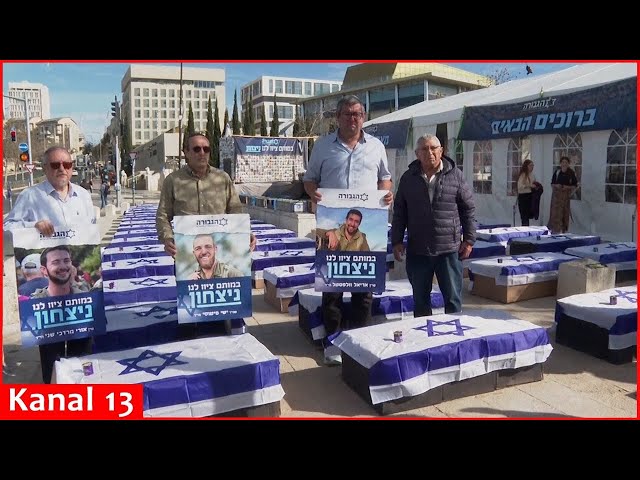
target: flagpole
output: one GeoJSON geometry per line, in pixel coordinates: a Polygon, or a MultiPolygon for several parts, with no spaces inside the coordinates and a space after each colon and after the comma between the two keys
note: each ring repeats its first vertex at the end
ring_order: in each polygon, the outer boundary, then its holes
{"type": "Polygon", "coordinates": [[[182,140],[181,142],[182,134],[182,107],[183,85],[183,64],[181,61],[180,66],[180,70],[179,93],[179,110],[178,125],[179,129],[178,144],[179,157],[178,168],[182,167],[182,140]]]}

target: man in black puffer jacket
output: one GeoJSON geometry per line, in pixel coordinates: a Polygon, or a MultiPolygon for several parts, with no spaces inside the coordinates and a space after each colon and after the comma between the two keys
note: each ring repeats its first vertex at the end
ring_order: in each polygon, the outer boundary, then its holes
{"type": "Polygon", "coordinates": [[[461,312],[462,305],[462,289],[463,281],[461,260],[470,256],[475,239],[475,207],[471,190],[453,160],[444,155],[438,137],[426,134],[419,138],[416,145],[417,159],[410,164],[407,172],[401,177],[395,197],[392,226],[392,245],[395,259],[401,262],[405,251],[403,240],[405,229],[409,232],[406,256],[408,277],[412,287],[414,299],[414,317],[432,315],[430,297],[434,272],[444,299],[445,313],[461,312]],[[461,226],[465,237],[461,240],[461,226]]]}

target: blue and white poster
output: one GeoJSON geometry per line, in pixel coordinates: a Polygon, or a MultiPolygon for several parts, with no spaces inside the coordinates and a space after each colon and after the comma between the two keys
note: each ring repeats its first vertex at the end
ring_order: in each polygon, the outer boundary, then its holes
{"type": "Polygon", "coordinates": [[[82,224],[62,227],[54,226],[55,233],[50,237],[43,236],[34,228],[16,229],[13,233],[22,345],[29,346],[60,342],[103,334],[106,328],[100,272],[101,259],[100,252],[100,233],[97,225],[82,224]]]}
{"type": "Polygon", "coordinates": [[[319,189],[323,199],[317,204],[316,219],[316,242],[317,246],[316,261],[315,290],[326,292],[365,292],[382,293],[385,288],[386,259],[388,220],[388,207],[383,200],[387,190],[358,190],[326,189],[319,189]]]}
{"type": "Polygon", "coordinates": [[[194,215],[174,217],[174,230],[177,252],[175,260],[177,289],[178,323],[189,323],[244,318],[252,316],[251,293],[250,219],[248,214],[227,214],[223,215],[194,215]]]}

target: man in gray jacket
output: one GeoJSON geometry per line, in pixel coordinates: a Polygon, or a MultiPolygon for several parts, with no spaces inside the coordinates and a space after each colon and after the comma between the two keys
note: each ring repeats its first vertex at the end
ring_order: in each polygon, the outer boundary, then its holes
{"type": "Polygon", "coordinates": [[[418,139],[415,152],[418,158],[409,165],[409,169],[401,177],[395,197],[392,226],[392,243],[395,260],[401,261],[405,251],[402,239],[407,228],[408,242],[406,256],[408,278],[412,286],[414,301],[414,317],[432,315],[430,297],[434,272],[444,299],[445,313],[461,312],[462,305],[462,260],[470,256],[475,239],[474,204],[472,193],[461,172],[453,160],[443,155],[443,150],[438,138],[433,135],[424,135],[418,139]],[[461,225],[464,235],[461,240],[461,225]]]}

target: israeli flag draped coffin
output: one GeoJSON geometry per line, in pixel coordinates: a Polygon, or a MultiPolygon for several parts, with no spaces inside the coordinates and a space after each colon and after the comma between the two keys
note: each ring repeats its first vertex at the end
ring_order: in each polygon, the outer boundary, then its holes
{"type": "Polygon", "coordinates": [[[315,249],[315,242],[311,239],[296,237],[287,237],[285,238],[261,239],[257,239],[255,251],[289,250],[296,250],[312,248],[315,249]]]}
{"type": "Polygon", "coordinates": [[[296,249],[265,251],[255,251],[251,253],[251,263],[252,277],[254,280],[263,279],[263,272],[265,268],[287,265],[296,265],[313,262],[315,261],[316,252],[315,248],[306,248],[304,249],[296,249]]]}
{"type": "Polygon", "coordinates": [[[333,344],[369,371],[369,388],[373,405],[385,402],[418,395],[441,385],[463,380],[499,370],[519,368],[545,362],[552,350],[546,330],[529,322],[517,319],[502,311],[482,311],[463,314],[443,314],[404,320],[341,332],[333,340],[333,344]],[[394,331],[402,331],[402,342],[394,342],[394,331]]]}
{"type": "Polygon", "coordinates": [[[279,359],[249,333],[244,335],[207,338],[91,355],[77,358],[62,359],[55,364],[56,382],[60,384],[143,384],[143,413],[145,417],[203,417],[280,401],[284,396],[279,374],[279,359]],[[83,363],[92,362],[93,375],[83,376],[83,363]]]}
{"type": "MultiPolygon", "coordinates": [[[[413,316],[414,303],[411,285],[407,279],[388,281],[384,293],[373,295],[372,310],[372,316],[375,321],[387,321],[405,318],[413,316]]],[[[322,340],[326,335],[322,315],[322,292],[317,292],[311,288],[298,290],[289,305],[290,313],[298,304],[310,313],[308,322],[311,329],[312,340],[322,340]]],[[[437,286],[433,285],[431,293],[431,304],[433,313],[444,313],[444,302],[442,294],[437,286]]],[[[351,292],[345,292],[343,296],[343,314],[346,315],[351,301],[351,292]]]]}
{"type": "Polygon", "coordinates": [[[164,246],[160,244],[152,245],[146,245],[124,246],[111,246],[105,247],[102,251],[102,261],[107,262],[125,259],[129,259],[165,256],[169,255],[164,251],[164,246]]]}
{"type": "Polygon", "coordinates": [[[102,290],[94,288],[81,278],[79,283],[73,276],[73,267],[81,268],[83,264],[90,265],[99,263],[100,241],[99,227],[94,224],[72,224],[66,226],[54,225],[54,234],[50,236],[41,235],[36,228],[15,229],[13,233],[14,256],[20,262],[28,255],[33,255],[38,259],[34,262],[37,267],[41,267],[40,257],[46,249],[60,247],[65,250],[54,250],[48,253],[45,279],[55,278],[62,284],[54,284],[54,280],[48,280],[47,286],[34,289],[29,296],[18,293],[18,304],[21,328],[22,346],[40,345],[94,336],[105,332],[106,325],[102,290]],[[68,293],[60,295],[56,294],[57,289],[68,293]]]}
{"type": "Polygon", "coordinates": [[[521,285],[557,279],[559,265],[564,262],[575,260],[573,256],[552,252],[544,252],[528,255],[516,255],[509,257],[501,257],[490,259],[480,259],[471,261],[468,266],[470,272],[474,275],[481,275],[487,277],[494,278],[496,285],[508,286],[521,285]]]}
{"type": "Polygon", "coordinates": [[[297,234],[293,230],[272,228],[273,229],[269,229],[259,230],[252,232],[258,241],[266,239],[274,239],[291,238],[295,238],[297,234]]]}
{"type": "Polygon", "coordinates": [[[567,234],[547,235],[538,237],[512,238],[508,239],[510,244],[514,241],[530,243],[535,248],[535,252],[562,252],[568,248],[589,245],[599,244],[601,240],[599,236],[587,235],[581,235],[566,233],[567,234]]]}
{"type": "Polygon", "coordinates": [[[609,331],[609,350],[621,350],[637,344],[637,285],[620,287],[592,293],[578,294],[556,300],[556,322],[562,322],[562,314],[593,324],[609,331]],[[611,296],[616,296],[616,304],[611,306],[610,301],[611,296]]]}
{"type": "Polygon", "coordinates": [[[486,242],[478,239],[473,246],[473,248],[470,257],[462,261],[463,267],[467,267],[471,261],[481,258],[488,258],[504,256],[506,253],[506,247],[504,244],[497,242],[486,242]]]}
{"type": "Polygon", "coordinates": [[[276,290],[276,298],[288,298],[293,296],[300,289],[312,287],[315,275],[315,268],[314,263],[305,263],[305,264],[271,267],[263,270],[263,278],[265,282],[274,285],[276,290]]]}
{"type": "Polygon", "coordinates": [[[566,248],[565,254],[574,255],[583,258],[587,258],[595,260],[616,270],[632,270],[637,269],[637,246],[635,242],[608,242],[590,246],[566,248]]]}
{"type": "Polygon", "coordinates": [[[523,227],[506,227],[483,229],[478,229],[476,232],[477,239],[489,242],[507,242],[511,239],[542,235],[548,234],[548,228],[544,226],[525,226],[523,227]]]}

